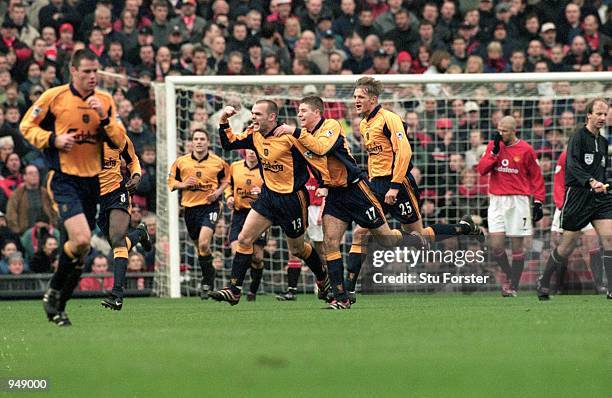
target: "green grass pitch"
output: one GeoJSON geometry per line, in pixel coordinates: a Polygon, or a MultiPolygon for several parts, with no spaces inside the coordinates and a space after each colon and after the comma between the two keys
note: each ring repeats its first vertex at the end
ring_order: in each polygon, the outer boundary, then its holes
{"type": "MultiPolygon", "coordinates": [[[[297,302],[276,302],[271,295],[258,297],[257,303],[243,302],[236,306],[195,299],[127,299],[122,312],[111,312],[100,307],[99,300],[73,300],[68,307],[73,327],[59,328],[45,321],[40,301],[0,302],[0,378],[45,378],[49,380],[49,391],[30,394],[34,396],[81,397],[251,397],[329,397],[333,396],[474,397],[610,397],[612,384],[612,302],[600,296],[559,296],[540,304],[533,294],[524,293],[517,299],[506,299],[490,294],[458,294],[359,296],[357,304],[349,311],[324,311],[312,295],[301,295],[297,302]]],[[[29,394],[0,393],[6,396],[25,396],[29,394]]]]}

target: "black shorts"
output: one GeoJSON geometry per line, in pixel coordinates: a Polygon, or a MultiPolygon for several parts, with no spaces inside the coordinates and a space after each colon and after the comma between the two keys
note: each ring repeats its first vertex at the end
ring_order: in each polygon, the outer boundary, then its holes
{"type": "Polygon", "coordinates": [[[362,227],[370,229],[378,228],[386,222],[383,209],[371,190],[368,184],[365,180],[360,180],[359,182],[352,184],[345,188],[329,188],[323,212],[323,215],[329,215],[348,223],[354,221],[362,227]]]}
{"type": "Polygon", "coordinates": [[[384,201],[385,196],[391,185],[391,177],[375,177],[370,182],[370,186],[376,197],[382,206],[385,213],[390,215],[402,224],[411,224],[421,219],[420,208],[420,191],[416,183],[411,175],[403,179],[401,188],[399,189],[396,203],[392,205],[386,204],[384,201]]]}
{"type": "Polygon", "coordinates": [[[190,238],[194,241],[198,241],[202,226],[203,227],[208,227],[214,231],[218,220],[221,215],[221,209],[220,202],[214,202],[216,203],[185,208],[184,217],[185,222],[190,238]]]}
{"type": "Polygon", "coordinates": [[[574,187],[568,187],[566,191],[565,202],[561,212],[561,226],[563,230],[572,231],[579,231],[594,220],[607,219],[612,219],[612,195],[605,193],[595,193],[588,188],[574,187]]]}
{"type": "MultiPolygon", "coordinates": [[[[230,243],[238,240],[238,236],[243,227],[250,209],[247,208],[235,211],[232,213],[232,217],[230,229],[229,241],[230,243]]],[[[264,231],[257,239],[254,243],[256,245],[265,246],[267,242],[267,231],[264,231]]]]}
{"type": "Polygon", "coordinates": [[[297,238],[304,234],[308,226],[308,215],[309,197],[305,187],[304,187],[293,193],[287,194],[279,194],[270,190],[264,185],[260,194],[256,200],[252,203],[252,209],[258,213],[271,221],[273,225],[279,225],[288,238],[297,238]]]}
{"type": "Polygon", "coordinates": [[[84,214],[91,230],[95,227],[96,216],[100,190],[98,176],[92,177],[82,177],[74,176],[53,170],[48,173],[47,180],[47,188],[59,217],[60,223],[79,214],[84,214]]]}
{"type": "Polygon", "coordinates": [[[121,186],[121,187],[111,192],[100,197],[100,206],[97,223],[98,226],[105,236],[108,237],[109,229],[109,223],[110,211],[113,209],[119,209],[125,211],[128,215],[131,214],[131,207],[130,196],[125,187],[121,186]]]}

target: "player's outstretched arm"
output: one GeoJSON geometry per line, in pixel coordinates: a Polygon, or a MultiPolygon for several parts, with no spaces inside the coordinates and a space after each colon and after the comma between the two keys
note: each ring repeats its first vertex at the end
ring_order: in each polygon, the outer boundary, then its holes
{"type": "Polygon", "coordinates": [[[241,134],[235,134],[232,130],[229,124],[229,118],[236,114],[236,110],[230,106],[224,107],[224,109],[220,117],[219,135],[220,137],[222,148],[226,150],[245,149],[255,149],[253,143],[252,135],[253,131],[250,127],[241,134]]]}

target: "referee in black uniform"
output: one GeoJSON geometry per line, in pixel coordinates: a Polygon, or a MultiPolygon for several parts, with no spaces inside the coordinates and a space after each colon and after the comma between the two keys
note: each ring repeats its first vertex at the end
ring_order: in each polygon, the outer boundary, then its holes
{"type": "Polygon", "coordinates": [[[602,98],[596,98],[587,104],[586,111],[586,125],[575,132],[569,140],[567,152],[567,162],[565,178],[566,189],[564,206],[561,213],[561,225],[565,232],[559,244],[553,251],[548,259],[544,273],[538,280],[537,289],[537,295],[540,300],[549,300],[550,277],[558,267],[565,266],[574,248],[581,229],[591,222],[601,239],[604,249],[603,262],[608,282],[607,298],[612,299],[611,285],[612,281],[612,194],[607,193],[606,174],[606,169],[608,165],[608,140],[600,134],[600,129],[605,126],[607,112],[609,107],[606,100],[602,98]]]}

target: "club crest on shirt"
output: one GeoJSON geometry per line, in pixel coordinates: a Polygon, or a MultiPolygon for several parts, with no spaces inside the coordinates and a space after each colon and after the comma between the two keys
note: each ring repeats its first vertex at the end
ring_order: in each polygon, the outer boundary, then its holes
{"type": "Polygon", "coordinates": [[[82,116],[82,120],[85,124],[89,123],[90,119],[90,116],[87,114],[83,114],[82,116]]]}
{"type": "Polygon", "coordinates": [[[269,150],[266,148],[264,148],[264,156],[268,156],[269,154],[269,150]]]}
{"type": "Polygon", "coordinates": [[[197,173],[196,171],[196,175],[199,179],[202,175],[202,172],[198,171],[197,173]]]}
{"type": "Polygon", "coordinates": [[[586,165],[592,165],[594,160],[594,155],[592,154],[585,154],[584,157],[584,161],[586,165]]]}

